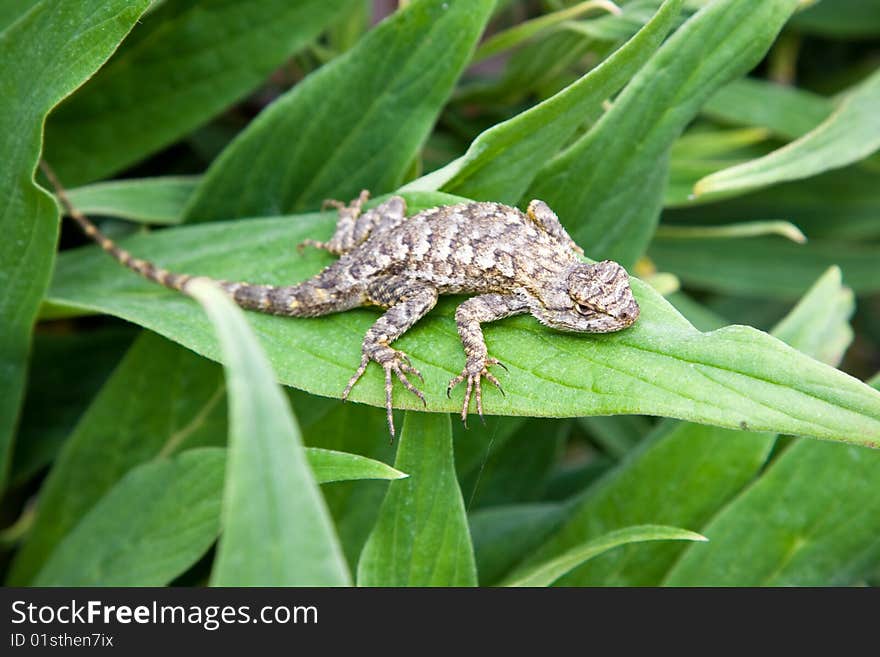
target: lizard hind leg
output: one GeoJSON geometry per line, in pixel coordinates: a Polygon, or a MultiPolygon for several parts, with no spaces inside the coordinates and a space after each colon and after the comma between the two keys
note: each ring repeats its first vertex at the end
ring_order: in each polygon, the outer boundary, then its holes
{"type": "Polygon", "coordinates": [[[326,250],[335,255],[344,255],[363,243],[373,234],[386,230],[399,224],[406,217],[406,203],[402,197],[395,195],[376,207],[366,211],[361,210],[369,198],[369,191],[363,190],[359,197],[347,205],[338,201],[325,201],[325,205],[338,208],[339,216],[334,234],[328,242],[323,242],[307,239],[298,246],[299,251],[305,246],[312,246],[326,250]]]}
{"type": "Polygon", "coordinates": [[[423,381],[421,373],[414,367],[406,354],[389,346],[436,305],[438,296],[437,289],[425,285],[404,280],[382,279],[371,286],[368,292],[371,302],[388,308],[384,315],[368,330],[362,344],[362,357],[359,367],[348,383],[342,395],[343,400],[347,399],[353,387],[365,372],[369,363],[374,361],[384,369],[386,415],[391,436],[396,436],[393,421],[393,381],[395,377],[426,406],[424,394],[410,382],[408,375],[417,377],[423,381]]]}

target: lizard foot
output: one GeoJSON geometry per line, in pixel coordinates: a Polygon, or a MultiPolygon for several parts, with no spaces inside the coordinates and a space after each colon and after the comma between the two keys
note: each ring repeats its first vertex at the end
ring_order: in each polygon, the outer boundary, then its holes
{"type": "Polygon", "coordinates": [[[472,394],[475,398],[477,411],[481,419],[485,422],[483,417],[481,379],[485,378],[498,388],[500,392],[504,394],[503,388],[497,378],[489,372],[488,367],[492,365],[497,365],[507,370],[503,363],[494,358],[488,357],[470,362],[469,361],[463,371],[449,382],[447,389],[448,398],[451,392],[459,383],[466,381],[466,387],[461,417],[467,427],[467,418],[470,401],[472,394]]]}
{"type": "Polygon", "coordinates": [[[422,401],[423,405],[427,406],[425,395],[408,380],[407,374],[417,377],[424,383],[423,375],[412,365],[408,356],[402,352],[388,347],[384,347],[373,351],[369,354],[364,353],[359,367],[348,383],[342,395],[342,400],[346,400],[353,387],[364,373],[371,360],[383,367],[385,375],[385,390],[387,419],[392,439],[396,436],[393,422],[392,405],[393,375],[397,378],[405,387],[422,401]]]}

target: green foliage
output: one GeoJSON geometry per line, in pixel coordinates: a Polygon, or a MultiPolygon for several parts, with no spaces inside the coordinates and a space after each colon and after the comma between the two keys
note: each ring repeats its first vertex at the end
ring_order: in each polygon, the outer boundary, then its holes
{"type": "Polygon", "coordinates": [[[0,186],[4,200],[0,221],[0,466],[8,585],[364,585],[368,586],[581,585],[850,585],[872,582],[879,570],[880,380],[863,384],[880,362],[880,183],[877,66],[870,47],[880,36],[876,1],[822,0],[805,10],[797,0],[650,0],[532,3],[479,0],[414,0],[371,28],[370,3],[352,0],[163,2],[10,0],[0,5],[0,186]],[[591,259],[617,258],[629,268],[642,315],[630,330],[604,335],[560,335],[525,315],[484,327],[489,350],[510,368],[500,373],[507,395],[485,389],[486,423],[465,429],[455,419],[462,393],[446,398],[442,391],[464,361],[453,318],[458,299],[448,298],[396,343],[423,373],[427,407],[395,387],[401,438],[389,446],[382,376],[372,364],[346,404],[338,399],[360,356],[360,340],[378,314],[365,308],[311,320],[242,313],[209,283],[194,288],[197,301],[144,281],[65,228],[59,240],[59,207],[35,172],[41,153],[70,189],[70,199],[134,254],[176,271],[275,285],[303,280],[333,261],[325,251],[295,249],[304,238],[327,239],[335,213],[316,211],[324,199],[402,192],[411,212],[471,198],[523,205],[534,196],[548,201],[591,259]]]}
{"type": "Polygon", "coordinates": [[[184,136],[260,85],[269,73],[315,37],[351,0],[252,0],[246,3],[226,0],[187,0],[164,3],[148,15],[124,43],[112,61],[55,112],[46,126],[46,156],[68,184],[82,184],[116,173],[184,136]]]}
{"type": "Polygon", "coordinates": [[[218,335],[225,358],[230,411],[229,453],[224,490],[222,522],[223,530],[211,579],[212,584],[220,586],[266,586],[270,584],[292,586],[345,585],[349,577],[327,510],[308,465],[297,427],[286,399],[274,379],[272,370],[241,311],[213,284],[201,282],[193,286],[193,295],[204,307],[218,335]]]}
{"type": "Polygon", "coordinates": [[[0,60],[3,64],[3,74],[0,78],[0,150],[4,155],[4,165],[0,174],[0,195],[3,199],[0,228],[4,237],[0,244],[0,368],[0,487],[5,482],[19,407],[21,400],[34,320],[51,274],[57,238],[57,215],[52,197],[35,185],[33,175],[40,155],[43,123],[48,112],[65,96],[73,91],[107,59],[148,5],[148,0],[104,2],[97,0],[64,4],[45,0],[38,3],[0,32],[0,60]]]}
{"type": "Polygon", "coordinates": [[[474,586],[478,582],[463,500],[455,476],[450,418],[444,415],[407,413],[394,465],[410,474],[409,478],[391,485],[374,528],[361,554],[357,574],[358,584],[362,586],[474,586]]]}
{"type": "MultiPolygon", "coordinates": [[[[800,354],[767,335],[748,327],[730,326],[711,333],[700,333],[652,288],[636,280],[634,287],[643,315],[630,331],[590,337],[558,334],[523,316],[487,330],[488,347],[511,371],[505,382],[507,397],[488,389],[485,397],[495,412],[518,415],[567,416],[636,413],[670,416],[736,428],[740,426],[864,443],[880,440],[880,395],[855,379],[800,354]]],[[[124,241],[128,249],[172,269],[222,278],[278,283],[306,279],[331,260],[328,255],[314,252],[291,259],[290,250],[308,236],[326,238],[332,233],[333,217],[328,214],[244,220],[174,228],[124,241]]],[[[157,332],[211,359],[222,360],[219,346],[208,323],[190,300],[126,272],[95,248],[71,251],[59,259],[55,284],[47,297],[56,304],[113,314],[157,332]]],[[[280,382],[311,392],[338,398],[351,374],[351,363],[357,363],[361,341],[347,336],[364,334],[377,315],[367,309],[315,319],[297,319],[258,315],[248,318],[261,337],[280,382]]],[[[441,394],[462,358],[454,323],[454,304],[448,300],[398,342],[425,376],[429,411],[456,411],[461,401],[441,394]]],[[[352,391],[352,400],[384,405],[384,384],[380,372],[373,371],[352,391]]],[[[421,409],[419,399],[399,394],[395,403],[404,408],[421,409]]],[[[434,205],[438,198],[424,195],[410,206],[434,205]]]]}

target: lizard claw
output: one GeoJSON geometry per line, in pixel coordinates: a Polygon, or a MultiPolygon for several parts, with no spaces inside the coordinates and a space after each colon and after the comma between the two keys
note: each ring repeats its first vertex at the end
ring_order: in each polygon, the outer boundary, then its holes
{"type": "Polygon", "coordinates": [[[488,367],[492,365],[499,365],[508,370],[495,358],[486,358],[472,364],[468,364],[462,372],[451,380],[447,387],[447,394],[449,398],[451,392],[459,383],[466,382],[466,386],[461,416],[463,423],[467,428],[467,419],[470,401],[472,396],[474,397],[478,414],[485,425],[483,413],[481,379],[485,378],[490,382],[504,395],[503,389],[497,378],[489,372],[488,367]]]}
{"type": "Polygon", "coordinates": [[[364,354],[357,370],[348,383],[342,395],[342,400],[346,400],[353,387],[364,373],[371,359],[384,368],[386,413],[392,440],[395,435],[395,428],[393,422],[393,406],[392,402],[393,380],[395,376],[406,388],[420,399],[424,407],[427,407],[426,399],[422,391],[410,382],[406,375],[418,377],[423,383],[424,379],[418,369],[412,366],[411,362],[407,355],[402,352],[387,347],[370,354],[364,354]]]}

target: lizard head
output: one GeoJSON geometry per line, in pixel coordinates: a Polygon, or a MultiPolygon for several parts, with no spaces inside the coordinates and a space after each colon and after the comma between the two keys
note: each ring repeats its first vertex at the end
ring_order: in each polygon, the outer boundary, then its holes
{"type": "Polygon", "coordinates": [[[616,262],[607,260],[593,264],[579,263],[571,267],[557,289],[547,298],[542,298],[542,303],[533,309],[533,314],[542,322],[556,329],[575,332],[604,333],[617,331],[628,327],[634,323],[639,316],[640,310],[632,292],[626,270],[616,262]]]}

